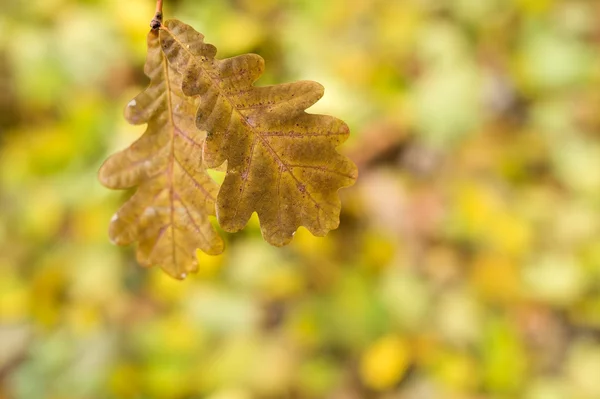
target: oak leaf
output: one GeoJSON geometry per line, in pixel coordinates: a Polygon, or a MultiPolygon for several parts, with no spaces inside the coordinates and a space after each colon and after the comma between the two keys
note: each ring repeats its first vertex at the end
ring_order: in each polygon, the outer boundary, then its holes
{"type": "Polygon", "coordinates": [[[198,105],[198,98],[186,96],[181,92],[182,74],[170,64],[161,49],[157,30],[147,34],[148,53],[144,71],[151,81],[149,87],[128,104],[125,110],[125,118],[133,125],[147,123],[147,128],[142,137],[128,148],[110,157],[102,166],[99,172],[99,179],[105,186],[115,189],[124,189],[137,186],[136,192],[120,209],[113,218],[108,231],[112,241],[120,245],[126,245],[138,241],[137,258],[143,266],[160,265],[169,275],[180,279],[197,270],[196,247],[209,254],[222,253],[224,243],[209,221],[209,215],[215,215],[215,201],[219,186],[207,174],[202,158],[202,145],[206,134],[195,127],[194,115],[198,105]]]}
{"type": "Polygon", "coordinates": [[[338,227],[341,204],[337,193],[340,188],[352,185],[358,176],[356,166],[347,158],[338,153],[335,148],[347,139],[350,131],[344,122],[331,116],[310,114],[304,111],[323,96],[323,87],[316,82],[306,81],[262,87],[252,86],[264,71],[264,61],[259,55],[249,54],[221,60],[215,58],[217,48],[204,42],[202,35],[189,26],[177,20],[168,20],[160,29],[160,41],[165,56],[176,69],[184,75],[182,86],[183,93],[193,97],[200,96],[200,102],[196,116],[196,127],[209,133],[204,145],[204,158],[208,167],[217,167],[227,160],[227,173],[217,198],[216,212],[219,223],[225,231],[234,232],[243,228],[253,212],[257,212],[263,236],[269,243],[279,246],[289,243],[298,227],[303,225],[314,235],[323,236],[329,231],[338,227]]]}

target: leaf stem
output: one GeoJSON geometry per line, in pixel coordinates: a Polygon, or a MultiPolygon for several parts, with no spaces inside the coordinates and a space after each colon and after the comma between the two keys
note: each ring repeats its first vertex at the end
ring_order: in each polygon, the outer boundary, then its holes
{"type": "Polygon", "coordinates": [[[153,31],[159,29],[162,24],[163,17],[162,8],[163,4],[163,0],[157,0],[156,5],[156,9],[154,17],[150,23],[150,27],[151,27],[153,31]]]}

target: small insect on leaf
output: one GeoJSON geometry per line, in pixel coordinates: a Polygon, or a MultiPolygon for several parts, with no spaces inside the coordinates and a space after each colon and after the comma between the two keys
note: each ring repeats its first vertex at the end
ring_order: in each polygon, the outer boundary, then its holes
{"type": "Polygon", "coordinates": [[[161,46],[170,65],[183,75],[182,90],[185,95],[200,99],[195,119],[198,129],[208,131],[204,152],[205,161],[209,167],[216,167],[228,160],[226,176],[217,198],[217,217],[222,228],[229,232],[237,232],[245,226],[253,212],[257,212],[265,240],[274,245],[281,246],[289,243],[299,226],[305,226],[314,235],[323,236],[329,231],[338,227],[341,206],[337,191],[354,183],[357,177],[357,167],[347,158],[337,152],[335,148],[347,139],[350,131],[344,122],[331,116],[310,114],[304,111],[322,97],[324,88],[316,82],[306,81],[263,87],[252,86],[264,71],[264,61],[259,55],[249,54],[221,60],[215,58],[217,48],[204,42],[202,35],[189,26],[177,20],[168,20],[160,29],[161,46]]]}
{"type": "Polygon", "coordinates": [[[123,246],[138,241],[137,260],[144,266],[160,265],[171,276],[180,279],[197,270],[195,250],[199,248],[210,255],[223,252],[224,243],[209,221],[209,215],[214,215],[218,186],[208,175],[202,159],[202,148],[206,134],[196,128],[194,118],[198,103],[198,98],[185,96],[181,89],[183,77],[164,55],[161,49],[157,29],[148,34],[148,54],[144,72],[151,80],[149,87],[126,106],[125,117],[132,124],[147,124],[147,128],[142,137],[128,148],[110,157],[102,166],[99,172],[99,179],[105,186],[115,189],[137,188],[135,194],[124,204],[111,221],[109,234],[113,242],[123,246]]]}

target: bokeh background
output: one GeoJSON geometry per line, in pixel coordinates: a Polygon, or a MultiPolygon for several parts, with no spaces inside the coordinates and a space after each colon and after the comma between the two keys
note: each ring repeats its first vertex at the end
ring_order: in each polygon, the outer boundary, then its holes
{"type": "Polygon", "coordinates": [[[310,78],[326,86],[326,95],[312,110],[346,119],[353,135],[341,149],[360,166],[358,184],[341,192],[344,203],[341,227],[320,240],[301,229],[287,248],[273,248],[262,240],[256,219],[241,233],[226,236],[227,252],[215,258],[200,253],[200,272],[184,281],[174,281],[157,268],[143,269],[135,264],[134,249],[111,246],[106,233],[109,219],[130,193],[109,191],[97,183],[96,172],[104,157],[136,140],[145,127],[127,125],[122,116],[123,106],[149,83],[143,72],[145,37],[154,8],[153,0],[14,0],[1,2],[0,45],[0,399],[158,398],[265,399],[292,398],[381,399],[600,399],[600,2],[592,0],[165,0],[165,14],[191,24],[218,47],[220,58],[253,51],[265,57],[267,68],[260,85],[310,78]]]}

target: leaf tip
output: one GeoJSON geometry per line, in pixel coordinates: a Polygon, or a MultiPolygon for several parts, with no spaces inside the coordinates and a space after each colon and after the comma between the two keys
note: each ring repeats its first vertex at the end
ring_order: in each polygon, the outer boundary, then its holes
{"type": "Polygon", "coordinates": [[[115,187],[113,179],[110,178],[111,174],[108,170],[109,168],[109,164],[110,158],[108,158],[101,166],[98,170],[97,174],[97,178],[100,183],[107,188],[114,189],[118,187],[115,187]]]}
{"type": "Polygon", "coordinates": [[[352,181],[347,187],[354,185],[357,180],[359,176],[359,172],[358,167],[352,160],[348,159],[349,167],[349,176],[352,181]]]}
{"type": "Polygon", "coordinates": [[[140,124],[144,122],[141,117],[140,112],[138,105],[137,98],[134,98],[126,105],[123,111],[123,116],[130,124],[135,125],[140,124]]]}
{"type": "Polygon", "coordinates": [[[249,54],[247,55],[252,62],[249,62],[249,63],[255,71],[256,75],[256,79],[253,81],[255,81],[264,73],[265,69],[265,62],[264,58],[257,54],[249,54]]]}
{"type": "Polygon", "coordinates": [[[283,247],[291,243],[296,232],[296,230],[290,234],[269,234],[267,230],[262,230],[261,228],[261,232],[265,241],[266,241],[271,245],[278,247],[283,247]]]}
{"type": "Polygon", "coordinates": [[[185,280],[185,279],[188,275],[188,273],[184,272],[183,272],[179,274],[175,276],[174,277],[178,280],[185,280]]]}
{"type": "Polygon", "coordinates": [[[225,244],[223,240],[220,236],[215,234],[215,237],[210,244],[210,245],[205,248],[201,248],[202,252],[206,253],[208,255],[215,256],[219,255],[223,253],[225,249],[225,244]]]}
{"type": "Polygon", "coordinates": [[[320,99],[322,98],[325,92],[325,87],[321,84],[319,82],[313,81],[308,80],[303,82],[306,86],[308,91],[312,94],[312,102],[315,103],[320,99]]]}

